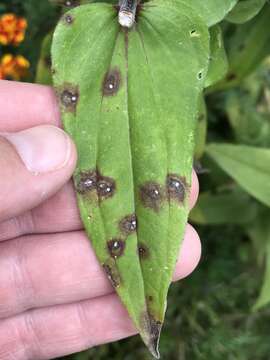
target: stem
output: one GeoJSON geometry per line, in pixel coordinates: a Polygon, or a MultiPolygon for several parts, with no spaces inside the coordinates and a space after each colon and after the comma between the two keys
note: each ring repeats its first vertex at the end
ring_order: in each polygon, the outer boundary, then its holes
{"type": "Polygon", "coordinates": [[[119,0],[119,4],[120,8],[119,13],[119,22],[121,26],[125,27],[130,28],[134,25],[135,21],[136,12],[139,1],[137,0],[119,0]]]}

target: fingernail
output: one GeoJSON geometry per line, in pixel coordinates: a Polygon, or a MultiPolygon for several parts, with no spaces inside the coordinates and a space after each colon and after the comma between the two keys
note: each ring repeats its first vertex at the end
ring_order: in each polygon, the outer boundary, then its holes
{"type": "Polygon", "coordinates": [[[28,170],[34,173],[44,173],[57,170],[65,166],[69,159],[71,154],[71,141],[64,131],[56,127],[46,125],[32,128],[15,133],[2,134],[15,148],[28,170]]]}

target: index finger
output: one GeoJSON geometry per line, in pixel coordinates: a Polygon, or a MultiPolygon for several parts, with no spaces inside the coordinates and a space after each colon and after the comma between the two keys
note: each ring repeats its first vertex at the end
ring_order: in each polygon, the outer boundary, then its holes
{"type": "Polygon", "coordinates": [[[0,132],[14,132],[39,125],[46,124],[60,126],[60,113],[55,94],[53,89],[48,86],[26,83],[9,81],[5,80],[0,80],[0,132]]]}

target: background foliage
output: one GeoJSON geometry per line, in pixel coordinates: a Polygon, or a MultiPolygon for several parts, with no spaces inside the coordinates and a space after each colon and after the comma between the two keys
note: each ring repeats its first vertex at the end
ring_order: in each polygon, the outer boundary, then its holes
{"type": "MultiPolygon", "coordinates": [[[[205,91],[206,107],[201,106],[197,136],[196,167],[200,174],[201,194],[198,205],[191,213],[190,220],[198,230],[203,243],[203,256],[198,270],[189,278],[173,285],[170,293],[166,325],[161,341],[161,352],[165,359],[193,360],[213,359],[260,360],[269,359],[270,347],[269,339],[270,323],[270,230],[270,149],[270,29],[268,24],[270,17],[270,5],[263,0],[241,0],[238,6],[220,26],[211,28],[212,50],[212,65],[208,86],[205,91]],[[222,44],[223,36],[225,51],[222,44]]],[[[0,56],[8,52],[24,55],[32,64],[25,81],[51,82],[47,70],[50,63],[48,50],[51,39],[42,40],[53,28],[62,10],[45,0],[0,0],[0,14],[11,12],[27,18],[29,24],[24,42],[18,47],[0,47],[0,56]]],[[[83,353],[65,358],[75,360],[102,359],[149,359],[149,355],[137,337],[116,343],[95,348],[83,353]]]]}

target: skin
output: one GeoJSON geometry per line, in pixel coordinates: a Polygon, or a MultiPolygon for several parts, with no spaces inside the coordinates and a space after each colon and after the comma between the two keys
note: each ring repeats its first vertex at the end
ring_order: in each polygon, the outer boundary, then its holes
{"type": "MultiPolygon", "coordinates": [[[[97,345],[114,341],[137,334],[127,314],[99,265],[89,242],[84,234],[77,207],[73,186],[70,180],[76,164],[76,150],[71,140],[65,134],[66,148],[64,154],[57,141],[61,124],[59,111],[53,90],[49,87],[29,84],[1,81],[0,88],[0,235],[0,360],[27,360],[50,359],[86,349],[97,345]],[[17,133],[25,129],[32,134],[27,140],[34,142],[36,162],[42,171],[34,171],[22,161],[20,150],[16,151],[11,133],[17,133]],[[49,160],[54,161],[63,158],[62,164],[49,172],[44,170],[49,160]]],[[[190,274],[198,264],[201,252],[200,240],[195,230],[188,224],[174,275],[173,281],[182,279],[190,274]]],[[[194,206],[198,196],[198,181],[194,172],[191,194],[190,207],[194,206]]]]}

